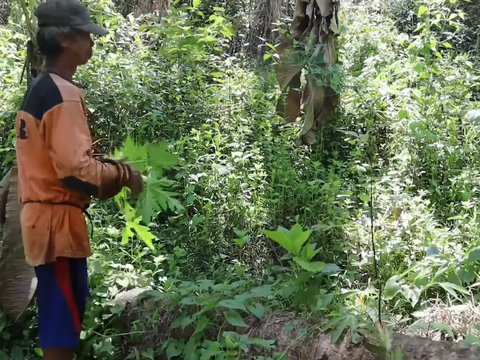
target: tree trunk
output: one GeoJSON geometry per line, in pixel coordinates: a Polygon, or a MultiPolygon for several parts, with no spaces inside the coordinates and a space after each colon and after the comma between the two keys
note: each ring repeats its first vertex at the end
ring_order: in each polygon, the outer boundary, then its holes
{"type": "Polygon", "coordinates": [[[9,0],[5,0],[0,3],[0,25],[5,25],[8,23],[8,19],[10,15],[11,9],[11,1],[9,0]]]}
{"type": "Polygon", "coordinates": [[[21,0],[21,5],[25,19],[25,27],[30,37],[26,45],[27,47],[27,54],[22,75],[22,81],[24,76],[26,73],[27,81],[27,86],[41,73],[43,68],[44,58],[38,49],[35,36],[37,24],[33,12],[39,2],[36,0],[21,0]]]}
{"type": "Polygon", "coordinates": [[[0,222],[2,226],[3,237],[2,238],[0,258],[0,305],[7,316],[17,319],[25,311],[35,292],[37,281],[33,268],[26,263],[25,259],[23,243],[21,233],[20,218],[21,204],[18,199],[17,186],[17,167],[15,163],[11,170],[5,177],[0,184],[0,222]]]}

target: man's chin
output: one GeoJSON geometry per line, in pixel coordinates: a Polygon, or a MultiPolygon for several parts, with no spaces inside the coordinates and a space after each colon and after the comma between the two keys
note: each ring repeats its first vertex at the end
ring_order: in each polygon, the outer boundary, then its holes
{"type": "Polygon", "coordinates": [[[82,66],[88,63],[88,62],[91,58],[93,56],[89,56],[88,58],[79,62],[79,66],[82,66]]]}

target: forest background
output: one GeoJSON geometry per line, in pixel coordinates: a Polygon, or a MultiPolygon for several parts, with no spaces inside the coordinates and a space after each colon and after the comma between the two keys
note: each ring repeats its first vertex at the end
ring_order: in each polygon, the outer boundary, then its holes
{"type": "MultiPolygon", "coordinates": [[[[312,146],[294,144],[303,121],[287,122],[275,113],[280,92],[273,65],[278,59],[275,48],[293,20],[295,3],[285,0],[205,0],[181,1],[87,0],[93,16],[110,30],[109,35],[96,41],[93,60],[79,71],[75,80],[87,92],[88,116],[97,154],[127,155],[147,177],[146,193],[136,204],[124,192],[108,202],[95,202],[91,207],[94,255],[89,262],[92,292],[79,359],[264,359],[299,358],[308,341],[325,333],[332,343],[361,344],[366,338],[392,360],[402,356],[391,349],[391,332],[453,341],[480,342],[480,309],[477,305],[480,263],[480,221],[478,217],[480,189],[480,112],[478,108],[480,63],[480,5],[462,0],[342,0],[339,14],[338,63],[327,71],[337,79],[341,101],[334,120],[321,127],[312,146]]],[[[3,175],[10,170],[14,157],[14,120],[27,84],[23,74],[33,1],[6,1],[0,4],[0,137],[3,175]]],[[[0,359],[39,359],[34,301],[17,319],[0,312],[0,359]]],[[[306,72],[318,70],[313,63],[303,64],[306,72]]]]}

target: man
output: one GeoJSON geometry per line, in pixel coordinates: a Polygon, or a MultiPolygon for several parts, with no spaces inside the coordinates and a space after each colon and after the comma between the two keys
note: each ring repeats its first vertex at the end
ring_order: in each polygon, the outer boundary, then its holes
{"type": "Polygon", "coordinates": [[[71,81],[78,67],[88,62],[92,55],[93,42],[91,35],[106,35],[106,31],[91,22],[88,9],[76,0],[49,0],[38,7],[35,13],[38,20],[37,43],[40,51],[46,58],[45,71],[29,86],[16,120],[16,145],[18,168],[20,202],[24,204],[21,216],[21,225],[27,263],[34,266],[38,282],[37,290],[39,321],[39,340],[45,360],[72,360],[79,341],[86,301],[89,295],[87,280],[86,258],[91,255],[87,227],[83,212],[88,206],[92,196],[102,199],[113,197],[126,185],[136,197],[143,189],[143,182],[140,174],[125,163],[108,160],[98,160],[93,157],[91,148],[92,142],[87,124],[84,101],[81,92],[71,81]]]}

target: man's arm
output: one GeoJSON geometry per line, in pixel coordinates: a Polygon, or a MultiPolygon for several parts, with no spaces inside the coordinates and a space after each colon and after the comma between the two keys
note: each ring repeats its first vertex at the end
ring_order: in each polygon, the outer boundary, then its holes
{"type": "Polygon", "coordinates": [[[82,192],[101,199],[106,199],[114,196],[125,186],[130,187],[133,179],[139,176],[128,165],[118,162],[111,161],[107,162],[95,159],[91,155],[91,138],[81,102],[66,101],[47,112],[42,120],[42,126],[46,144],[48,147],[53,166],[60,180],[65,187],[71,190],[82,192]]]}

